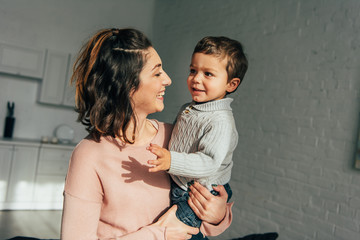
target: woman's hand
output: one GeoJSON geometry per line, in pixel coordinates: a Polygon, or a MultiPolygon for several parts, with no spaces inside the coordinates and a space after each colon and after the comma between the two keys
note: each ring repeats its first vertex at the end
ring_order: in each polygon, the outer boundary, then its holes
{"type": "Polygon", "coordinates": [[[212,195],[209,190],[197,182],[196,182],[190,186],[189,198],[188,202],[190,206],[198,217],[202,220],[215,225],[221,222],[225,216],[226,212],[226,206],[228,195],[224,187],[221,185],[212,188],[220,194],[217,196],[212,195]]]}
{"type": "Polygon", "coordinates": [[[181,240],[190,239],[193,235],[198,234],[199,230],[200,229],[188,226],[177,219],[176,214],[177,206],[173,205],[165,214],[161,216],[159,220],[155,223],[153,225],[159,226],[166,227],[166,239],[169,240],[181,240]]]}

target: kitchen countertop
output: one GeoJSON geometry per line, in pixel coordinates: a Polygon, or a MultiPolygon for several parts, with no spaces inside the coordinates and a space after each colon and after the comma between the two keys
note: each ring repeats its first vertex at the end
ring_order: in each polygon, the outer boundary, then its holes
{"type": "Polygon", "coordinates": [[[60,148],[73,149],[76,145],[77,143],[72,142],[68,143],[60,143],[62,142],[54,143],[44,143],[39,139],[35,139],[15,138],[2,138],[4,137],[0,138],[0,144],[9,145],[17,145],[26,146],[43,147],[56,148],[60,148]]]}

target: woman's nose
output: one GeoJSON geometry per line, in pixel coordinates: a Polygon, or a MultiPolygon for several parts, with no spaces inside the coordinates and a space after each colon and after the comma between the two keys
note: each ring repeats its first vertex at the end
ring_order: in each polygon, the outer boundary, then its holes
{"type": "Polygon", "coordinates": [[[163,85],[167,86],[171,85],[172,82],[170,78],[165,71],[163,75],[164,76],[163,83],[163,85]]]}

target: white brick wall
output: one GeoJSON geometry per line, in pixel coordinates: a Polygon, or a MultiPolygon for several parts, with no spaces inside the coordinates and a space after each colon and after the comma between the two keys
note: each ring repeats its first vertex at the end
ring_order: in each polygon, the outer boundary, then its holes
{"type": "Polygon", "coordinates": [[[155,9],[154,43],[164,63],[165,69],[173,80],[173,86],[167,91],[166,110],[157,116],[162,120],[172,121],[180,105],[190,99],[185,84],[191,54],[196,42],[205,35],[223,35],[240,40],[244,45],[249,58],[250,66],[244,82],[235,94],[233,106],[240,138],[234,159],[235,163],[231,184],[234,191],[234,218],[232,226],[222,235],[214,239],[228,239],[255,233],[278,231],[280,240],[336,239],[353,240],[360,239],[360,171],[353,168],[353,160],[357,130],[359,122],[360,96],[360,1],[356,0],[208,0],[157,0],[155,9]]]}

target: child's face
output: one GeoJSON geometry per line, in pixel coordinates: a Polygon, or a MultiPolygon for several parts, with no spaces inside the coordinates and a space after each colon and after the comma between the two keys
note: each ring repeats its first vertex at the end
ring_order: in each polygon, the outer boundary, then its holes
{"type": "Polygon", "coordinates": [[[222,59],[216,56],[202,53],[195,53],[193,55],[190,67],[190,72],[187,81],[188,88],[192,96],[192,99],[197,102],[205,102],[222,99],[225,96],[229,86],[228,81],[228,75],[226,70],[226,66],[227,62],[225,57],[222,59]]]}

